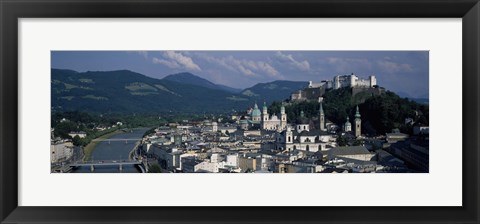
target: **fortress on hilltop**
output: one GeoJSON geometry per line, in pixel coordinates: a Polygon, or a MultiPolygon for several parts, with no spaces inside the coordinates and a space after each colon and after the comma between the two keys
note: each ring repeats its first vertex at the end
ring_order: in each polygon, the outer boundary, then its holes
{"type": "Polygon", "coordinates": [[[372,75],[365,79],[359,77],[352,73],[353,74],[347,75],[340,75],[334,76],[332,80],[325,80],[318,83],[314,83],[311,81],[309,81],[309,86],[302,90],[299,90],[291,94],[291,101],[314,100],[318,99],[324,95],[326,90],[331,89],[338,89],[348,87],[346,88],[351,88],[355,91],[352,91],[354,94],[365,91],[370,91],[374,94],[382,92],[383,88],[378,88],[377,83],[376,76],[372,75]]]}

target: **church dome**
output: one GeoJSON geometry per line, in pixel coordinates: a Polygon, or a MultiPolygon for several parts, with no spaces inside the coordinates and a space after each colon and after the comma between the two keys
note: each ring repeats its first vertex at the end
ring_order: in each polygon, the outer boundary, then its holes
{"type": "Polygon", "coordinates": [[[258,107],[256,103],[254,107],[254,108],[251,114],[251,117],[257,117],[261,116],[261,112],[258,107]]]}
{"type": "Polygon", "coordinates": [[[296,124],[308,124],[310,123],[309,119],[308,119],[304,116],[304,112],[302,111],[301,110],[300,117],[299,116],[296,120],[296,124]]]}
{"type": "Polygon", "coordinates": [[[345,126],[351,126],[351,124],[349,120],[350,120],[348,116],[347,116],[345,124],[345,126]]]}

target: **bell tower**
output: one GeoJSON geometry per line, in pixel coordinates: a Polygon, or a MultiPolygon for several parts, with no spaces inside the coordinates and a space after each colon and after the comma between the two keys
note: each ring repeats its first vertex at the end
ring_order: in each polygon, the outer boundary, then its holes
{"type": "Polygon", "coordinates": [[[285,108],[283,104],[282,103],[281,110],[281,114],[280,118],[281,116],[280,120],[281,118],[280,125],[282,127],[280,127],[283,131],[286,127],[287,121],[287,116],[285,112],[285,108]]]}
{"type": "Polygon", "coordinates": [[[361,116],[359,112],[359,108],[357,104],[356,110],[355,119],[354,123],[355,121],[355,137],[359,137],[361,134],[361,116]]]}
{"type": "Polygon", "coordinates": [[[319,126],[321,131],[326,131],[325,124],[325,117],[323,109],[323,105],[322,104],[324,103],[320,103],[319,114],[319,126]]]}

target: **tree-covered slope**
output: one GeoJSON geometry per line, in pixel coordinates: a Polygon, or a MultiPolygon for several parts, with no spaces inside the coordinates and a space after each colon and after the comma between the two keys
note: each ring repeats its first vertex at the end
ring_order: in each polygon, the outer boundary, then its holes
{"type": "MultiPolygon", "coordinates": [[[[336,124],[341,126],[346,122],[347,116],[353,124],[357,104],[361,115],[363,132],[367,134],[384,134],[390,132],[393,128],[398,128],[405,133],[410,133],[412,123],[406,124],[406,118],[411,118],[413,122],[428,125],[429,123],[429,109],[428,105],[417,103],[406,98],[402,98],[390,91],[378,95],[366,94],[357,94],[353,96],[350,88],[343,88],[336,90],[328,90],[324,96],[323,108],[326,118],[336,124]]],[[[301,111],[304,111],[306,117],[317,120],[319,111],[319,103],[314,101],[305,101],[301,102],[288,103],[285,108],[289,121],[298,117],[301,111]]],[[[276,113],[280,112],[281,102],[274,102],[269,106],[269,111],[276,113]]]]}
{"type": "Polygon", "coordinates": [[[187,72],[183,73],[181,73],[169,75],[163,78],[163,80],[167,80],[181,83],[186,84],[194,85],[208,88],[218,90],[222,90],[233,93],[239,93],[241,90],[222,85],[216,84],[187,72]]]}
{"type": "Polygon", "coordinates": [[[308,85],[308,82],[294,81],[282,81],[278,80],[273,82],[265,83],[260,83],[253,86],[242,91],[241,94],[252,98],[261,101],[265,100],[268,102],[272,102],[278,100],[284,100],[290,98],[291,94],[294,92],[304,88],[308,85]]]}
{"type": "Polygon", "coordinates": [[[52,111],[59,111],[78,110],[92,112],[112,112],[135,113],[143,113],[154,114],[164,112],[195,112],[195,113],[228,111],[234,109],[244,109],[250,104],[248,97],[238,94],[231,93],[223,90],[214,89],[167,80],[161,80],[148,77],[141,74],[125,70],[102,72],[87,72],[81,73],[69,70],[51,69],[51,89],[52,111]]]}

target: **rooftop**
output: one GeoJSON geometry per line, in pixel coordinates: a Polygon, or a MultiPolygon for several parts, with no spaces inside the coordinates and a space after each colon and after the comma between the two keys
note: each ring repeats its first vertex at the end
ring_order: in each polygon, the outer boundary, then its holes
{"type": "Polygon", "coordinates": [[[333,148],[329,151],[329,155],[354,155],[367,154],[371,154],[365,146],[346,146],[344,147],[337,147],[333,148]]]}

